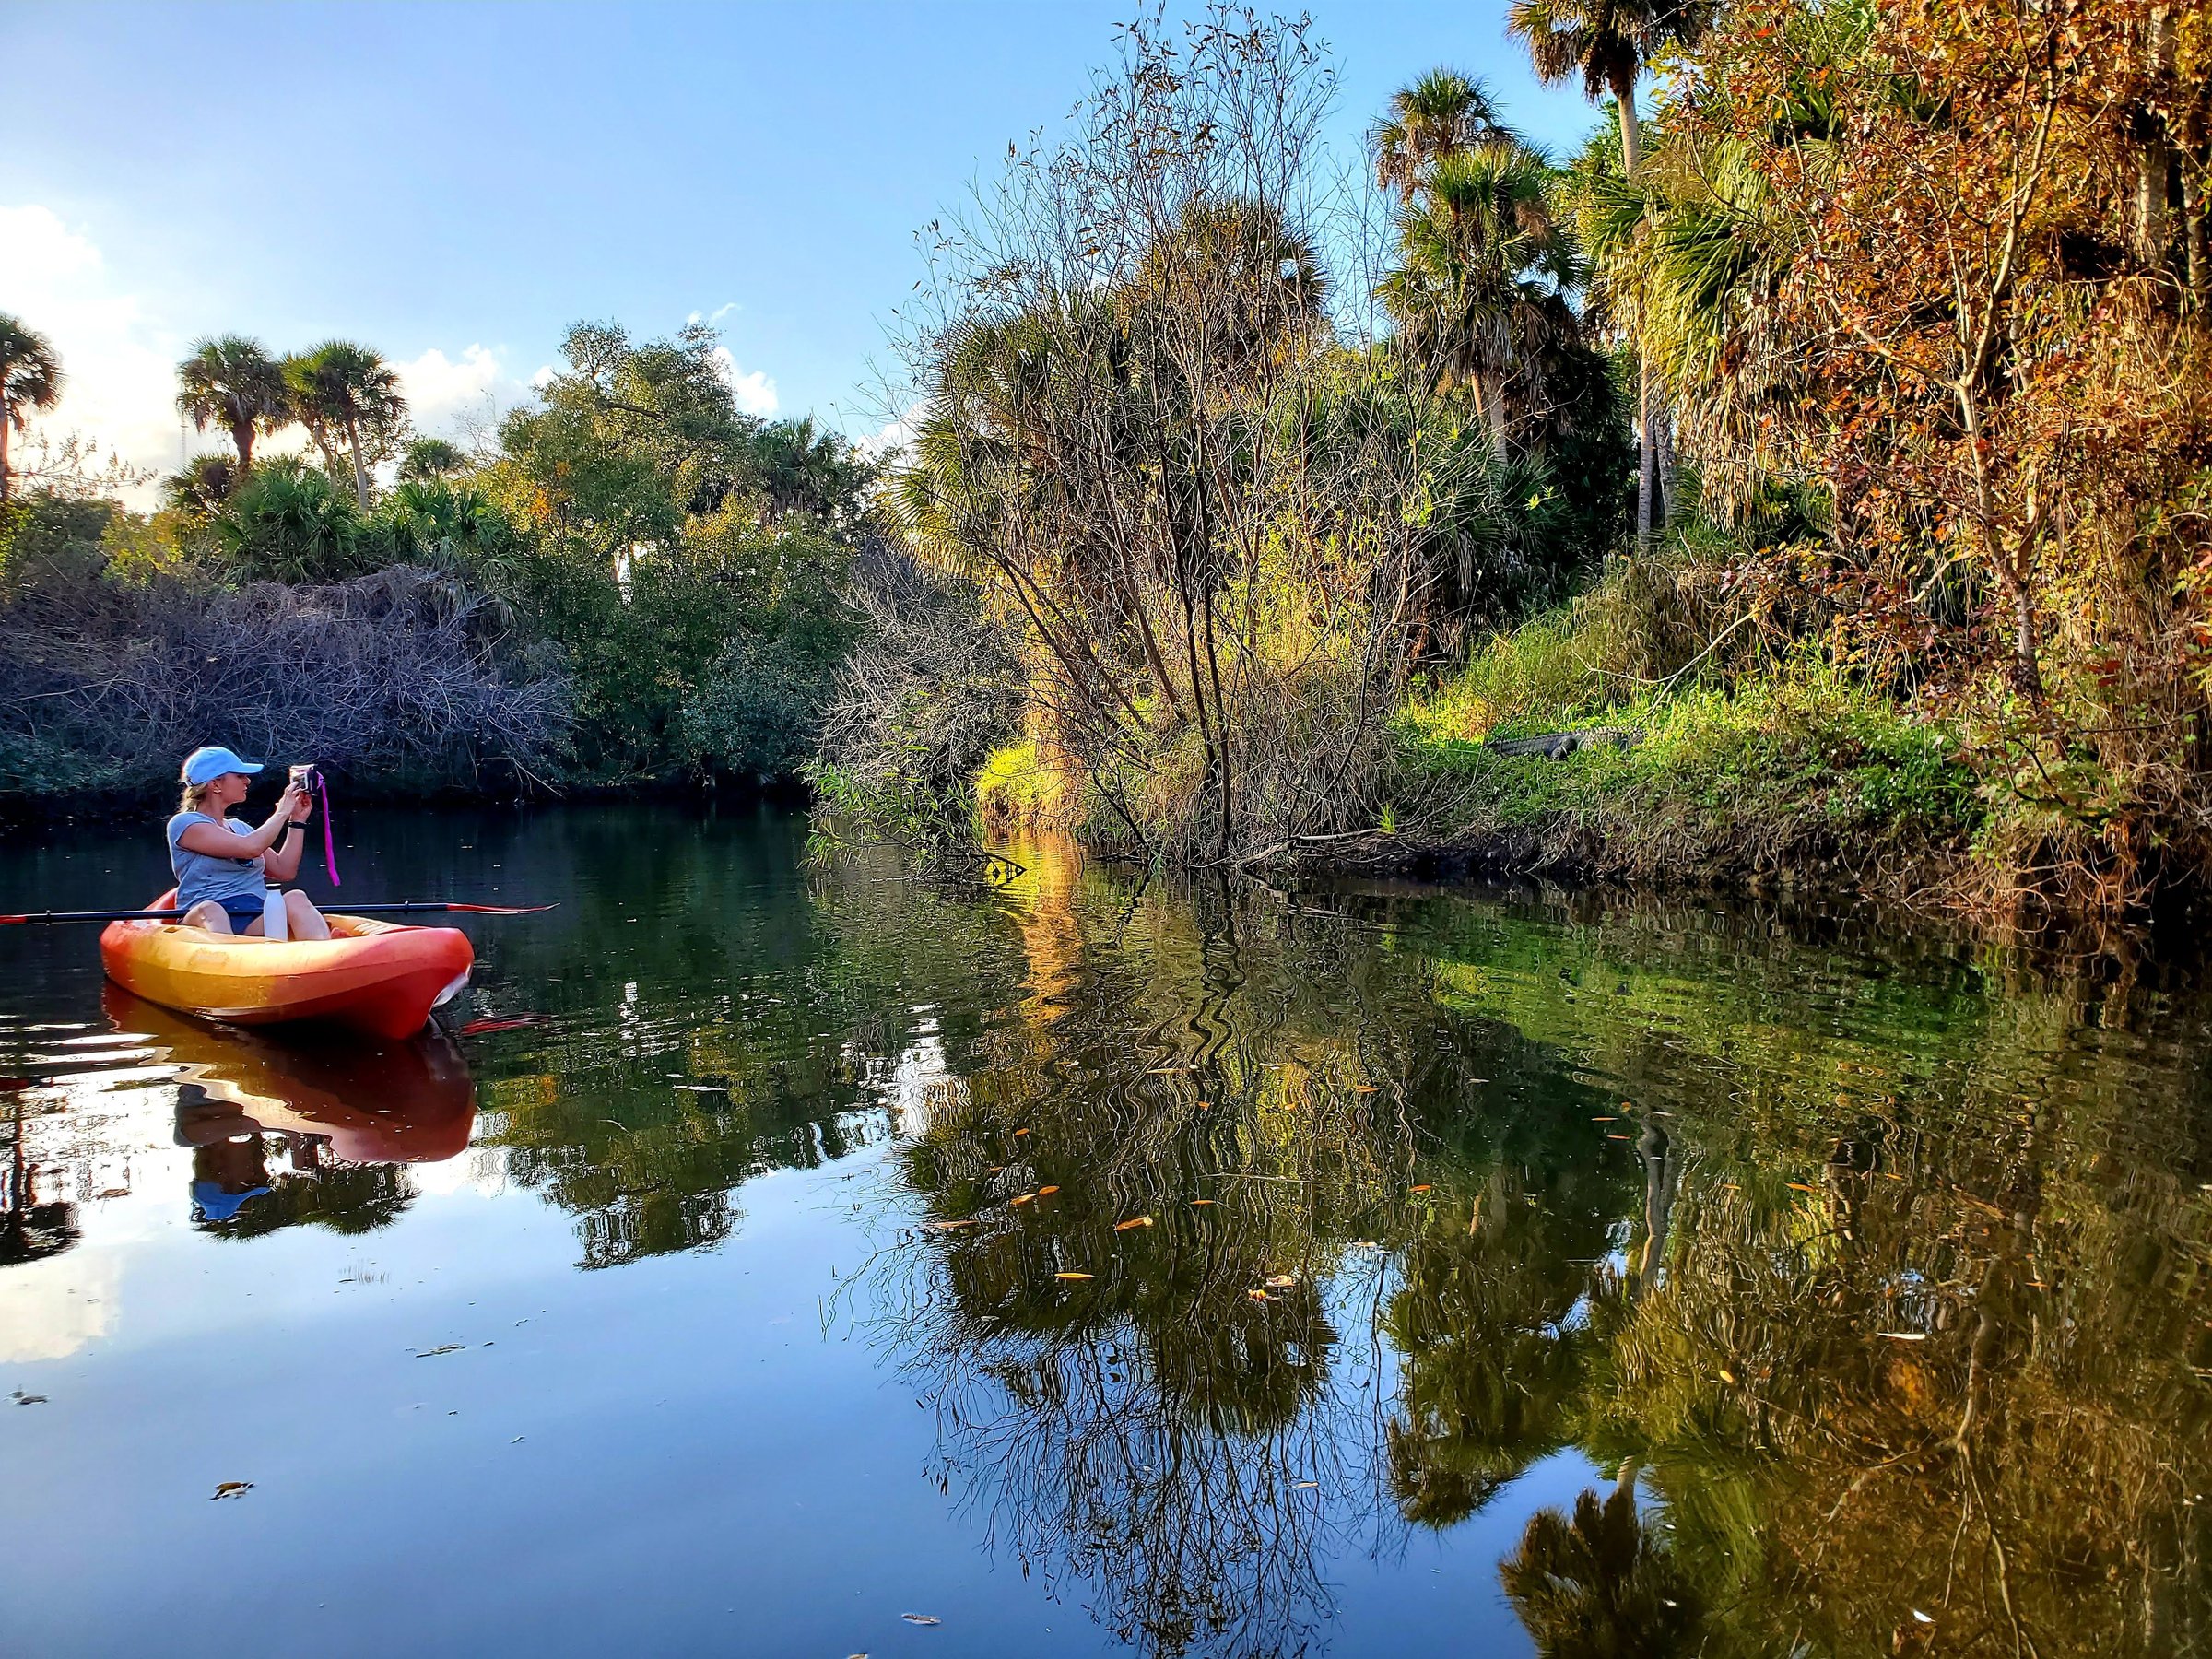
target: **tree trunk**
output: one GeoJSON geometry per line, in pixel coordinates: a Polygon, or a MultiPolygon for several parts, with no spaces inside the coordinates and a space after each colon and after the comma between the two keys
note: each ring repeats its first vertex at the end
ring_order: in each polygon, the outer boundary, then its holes
{"type": "Polygon", "coordinates": [[[367,477],[361,454],[357,421],[349,415],[345,423],[355,480],[358,504],[364,512],[370,506],[367,477]]]}
{"type": "Polygon", "coordinates": [[[12,410],[5,399],[0,399],[0,506],[5,506],[9,499],[11,477],[8,458],[8,438],[12,423],[12,410]]]}
{"type": "Polygon", "coordinates": [[[1653,535],[1653,501],[1656,473],[1656,459],[1653,423],[1653,405],[1648,363],[1643,360],[1640,348],[1638,370],[1638,404],[1639,459],[1637,512],[1637,540],[1640,550],[1648,548],[1653,535]]]}
{"type": "Polygon", "coordinates": [[[1486,374],[1477,371],[1471,379],[1479,411],[1485,419],[1491,434],[1495,449],[1500,460],[1504,456],[1507,440],[1507,431],[1502,394],[1500,389],[1491,383],[1486,374]]]}
{"type": "Polygon", "coordinates": [[[2016,690],[2041,704],[2046,693],[2041,677],[2035,613],[2031,595],[2026,582],[2016,578],[2009,582],[2014,614],[2015,642],[2011,678],[2016,690]]]}
{"type": "Polygon", "coordinates": [[[231,422],[230,430],[239,459],[241,477],[250,471],[252,464],[252,453],[254,437],[254,423],[250,420],[231,422]]]}
{"type": "Polygon", "coordinates": [[[1622,139],[1623,174],[1631,177],[1638,171],[1641,157],[1641,132],[1634,97],[1635,76],[1630,76],[1614,77],[1611,88],[1615,94],[1618,108],[1622,139]]]}
{"type": "MultiPolygon", "coordinates": [[[[2132,231],[2138,261],[2155,272],[2167,265],[2171,239],[2168,201],[2174,135],[2165,119],[2141,115],[2136,137],[2136,181],[2132,231]]],[[[2163,5],[2151,7],[2146,28],[2143,68],[2157,92],[2171,92],[2173,81],[2175,33],[2169,8],[2163,5]]]]}
{"type": "Polygon", "coordinates": [[[323,460],[324,473],[335,481],[338,472],[336,453],[330,441],[327,426],[318,421],[308,426],[309,433],[323,460]]]}
{"type": "MultiPolygon", "coordinates": [[[[1652,541],[1656,466],[1653,416],[1653,399],[1648,369],[1639,342],[1638,396],[1639,461],[1637,516],[1637,542],[1640,549],[1647,548],[1652,541]]],[[[1624,176],[1634,178],[1641,161],[1641,134],[1634,96],[1634,76],[1615,76],[1612,85],[1619,114],[1624,176]]]]}
{"type": "Polygon", "coordinates": [[[2191,296],[2201,315],[2212,308],[2212,250],[2207,249],[2206,204],[2203,183],[2203,170],[2212,159],[2212,132],[2208,132],[2204,96],[2198,95],[2183,125],[2181,186],[2183,205],[2185,280],[2191,296]]]}

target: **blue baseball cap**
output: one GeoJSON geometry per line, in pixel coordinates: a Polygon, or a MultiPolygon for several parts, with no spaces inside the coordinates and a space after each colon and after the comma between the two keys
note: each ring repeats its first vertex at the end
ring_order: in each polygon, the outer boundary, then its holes
{"type": "Polygon", "coordinates": [[[181,775],[182,782],[200,786],[231,771],[252,775],[263,770],[263,763],[247,761],[229,747],[219,746],[206,746],[194,750],[183,761],[181,775]]]}
{"type": "Polygon", "coordinates": [[[265,1184],[256,1185],[237,1194],[227,1193],[220,1182],[213,1181],[195,1181],[191,1183],[191,1195],[194,1218],[205,1222],[218,1223],[230,1220],[249,1199],[270,1194],[272,1188],[265,1184]]]}

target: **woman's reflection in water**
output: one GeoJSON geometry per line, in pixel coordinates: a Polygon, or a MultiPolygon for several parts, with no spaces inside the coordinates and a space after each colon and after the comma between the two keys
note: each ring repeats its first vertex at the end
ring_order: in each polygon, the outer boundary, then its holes
{"type": "Polygon", "coordinates": [[[143,1033],[181,1067],[175,1119],[176,1143],[194,1149],[191,1191],[194,1223],[226,1236],[245,1237],[307,1221],[347,1232],[369,1231],[395,1218],[416,1196],[406,1165],[448,1160],[466,1149],[475,1121],[475,1085],[452,1040],[433,1031],[405,1043],[374,1045],[307,1030],[277,1036],[204,1025],[108,988],[107,1011],[119,1030],[143,1033]],[[278,1152],[288,1167],[273,1173],[267,1160],[278,1152]]]}

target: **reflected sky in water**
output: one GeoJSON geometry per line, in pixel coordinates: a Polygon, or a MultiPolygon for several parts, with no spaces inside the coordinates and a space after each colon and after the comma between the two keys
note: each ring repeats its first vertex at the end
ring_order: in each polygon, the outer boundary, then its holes
{"type": "MultiPolygon", "coordinates": [[[[1192,1654],[2177,1653],[2212,1639],[2204,1576],[2212,1032],[2188,979],[2053,977],[1835,922],[1788,928],[1755,911],[1524,893],[1182,888],[1038,845],[1001,888],[945,888],[869,854],[810,867],[792,817],[577,807],[531,816],[347,814],[348,896],[559,900],[551,916],[473,926],[482,965],[453,1032],[382,1048],[199,1026],[101,986],[91,931],[20,934],[0,965],[0,1115],[8,1126],[0,1258],[0,1652],[725,1652],[1192,1654]]],[[[95,906],[161,886],[159,838],[74,837],[0,860],[0,908],[95,906]]]]}

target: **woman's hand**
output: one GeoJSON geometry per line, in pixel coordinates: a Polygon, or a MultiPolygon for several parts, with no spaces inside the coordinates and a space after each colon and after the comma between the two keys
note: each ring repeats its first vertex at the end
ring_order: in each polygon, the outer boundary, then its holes
{"type": "Polygon", "coordinates": [[[312,808],[312,798],[296,784],[288,784],[281,795],[277,806],[278,816],[290,823],[303,823],[312,808]]]}

